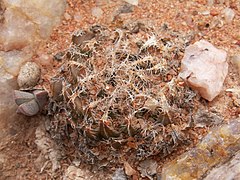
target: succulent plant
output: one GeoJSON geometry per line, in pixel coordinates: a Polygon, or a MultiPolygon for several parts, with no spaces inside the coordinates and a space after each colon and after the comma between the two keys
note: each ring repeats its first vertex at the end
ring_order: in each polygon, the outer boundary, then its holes
{"type": "MultiPolygon", "coordinates": [[[[125,152],[132,148],[132,153],[138,158],[143,159],[149,156],[161,153],[163,157],[171,153],[181,142],[185,141],[183,130],[187,122],[183,117],[185,113],[192,109],[192,101],[195,96],[190,96],[188,101],[184,98],[184,94],[193,92],[178,84],[177,76],[179,69],[180,62],[172,58],[175,57],[180,57],[182,50],[189,42],[185,38],[178,40],[179,35],[172,41],[168,38],[158,40],[157,32],[154,36],[152,30],[145,28],[145,39],[141,39],[141,46],[138,41],[133,41],[133,39],[139,39],[138,35],[126,29],[115,29],[114,31],[100,26],[97,26],[73,35],[73,43],[67,51],[61,71],[53,79],[51,86],[51,101],[54,105],[54,110],[52,124],[52,133],[57,133],[56,137],[62,137],[66,136],[77,146],[77,151],[81,151],[84,157],[92,163],[95,159],[105,159],[102,157],[98,157],[99,153],[106,158],[111,155],[111,149],[123,148],[125,152]]],[[[164,29],[161,33],[166,33],[164,29]]],[[[173,34],[177,32],[169,32],[173,34]]]]}
{"type": "Polygon", "coordinates": [[[28,92],[16,90],[14,90],[14,98],[15,102],[18,106],[17,113],[19,113],[23,114],[27,116],[33,116],[40,112],[47,103],[48,99],[48,95],[47,91],[41,90],[35,90],[32,92],[28,92]]]}

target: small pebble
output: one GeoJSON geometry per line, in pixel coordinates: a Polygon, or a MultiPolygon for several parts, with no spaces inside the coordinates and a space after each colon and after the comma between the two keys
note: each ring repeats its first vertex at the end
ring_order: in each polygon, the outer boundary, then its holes
{"type": "Polygon", "coordinates": [[[207,10],[200,13],[205,16],[206,16],[210,14],[211,13],[207,10]]]}
{"type": "Polygon", "coordinates": [[[217,16],[219,13],[216,9],[212,9],[210,12],[211,15],[213,16],[217,16]]]}
{"type": "Polygon", "coordinates": [[[71,18],[71,15],[66,12],[65,11],[64,16],[65,20],[71,20],[72,16],[71,18]]]}
{"type": "Polygon", "coordinates": [[[214,0],[208,0],[208,5],[211,6],[214,4],[214,0]]]}
{"type": "Polygon", "coordinates": [[[233,21],[235,14],[235,12],[230,8],[225,8],[222,12],[224,16],[225,20],[227,23],[231,23],[233,21]]]}
{"type": "Polygon", "coordinates": [[[80,22],[82,19],[82,15],[78,12],[77,11],[74,15],[74,19],[76,22],[80,22]]]}
{"type": "Polygon", "coordinates": [[[137,6],[138,4],[138,0],[123,0],[126,2],[133,5],[137,6]]]}
{"type": "Polygon", "coordinates": [[[228,72],[227,54],[225,50],[222,50],[217,48],[206,40],[200,40],[191,45],[186,48],[184,56],[182,60],[181,71],[179,77],[183,79],[193,90],[198,91],[201,96],[211,102],[221,91],[223,87],[223,84],[228,72]]]}
{"type": "Polygon", "coordinates": [[[59,52],[53,56],[53,59],[57,61],[61,61],[64,57],[65,53],[63,52],[59,52]]]}
{"type": "Polygon", "coordinates": [[[123,13],[129,13],[133,12],[133,5],[129,4],[124,4],[123,6],[118,9],[118,10],[120,14],[123,13]]]}
{"type": "Polygon", "coordinates": [[[52,59],[49,55],[45,54],[41,54],[38,59],[38,63],[39,63],[44,66],[51,65],[52,63],[52,59]]]}
{"type": "Polygon", "coordinates": [[[235,44],[239,46],[240,46],[240,40],[235,43],[235,44]]]}
{"type": "Polygon", "coordinates": [[[235,65],[236,66],[239,72],[238,72],[240,75],[240,54],[236,55],[234,55],[230,57],[230,59],[234,66],[235,65]]]}
{"type": "Polygon", "coordinates": [[[41,75],[41,71],[39,66],[34,62],[28,62],[22,66],[19,73],[17,80],[18,84],[21,89],[28,89],[33,87],[37,84],[39,80],[41,75]]]}
{"type": "Polygon", "coordinates": [[[198,11],[193,11],[192,14],[194,16],[198,15],[198,11]]]}
{"type": "Polygon", "coordinates": [[[94,7],[93,9],[92,7],[92,15],[98,18],[100,18],[101,17],[103,13],[102,9],[98,7],[94,7]]]}
{"type": "Polygon", "coordinates": [[[210,22],[210,27],[211,29],[215,28],[219,28],[223,27],[224,23],[222,19],[217,16],[216,16],[214,17],[213,18],[213,19],[211,23],[210,22]]]}

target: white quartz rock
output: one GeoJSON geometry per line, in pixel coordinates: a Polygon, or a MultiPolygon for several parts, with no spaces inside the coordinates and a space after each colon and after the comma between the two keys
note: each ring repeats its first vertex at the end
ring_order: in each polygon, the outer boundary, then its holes
{"type": "Polygon", "coordinates": [[[19,12],[12,9],[7,9],[4,13],[4,17],[5,19],[4,24],[0,24],[0,50],[8,51],[11,50],[19,50],[25,47],[30,44],[32,44],[35,39],[36,35],[37,36],[33,22],[27,21],[27,18],[25,17],[19,12]]]}
{"type": "Polygon", "coordinates": [[[92,7],[92,15],[97,18],[100,18],[102,16],[103,12],[103,10],[102,9],[98,7],[94,7],[93,9],[92,7]]]}
{"type": "Polygon", "coordinates": [[[32,45],[42,39],[45,39],[50,36],[51,32],[56,25],[60,22],[61,16],[64,12],[66,3],[65,0],[50,0],[52,1],[44,0],[3,0],[2,6],[6,9],[3,14],[4,21],[0,21],[0,50],[7,51],[17,49],[21,49],[29,45],[32,45]]]}
{"type": "Polygon", "coordinates": [[[205,40],[201,40],[186,48],[184,56],[182,60],[181,71],[179,77],[186,81],[187,84],[193,89],[199,92],[201,96],[209,101],[211,101],[220,93],[223,86],[224,81],[228,72],[228,64],[226,60],[228,54],[223,50],[218,49],[210,43],[205,40]]]}
{"type": "Polygon", "coordinates": [[[0,51],[0,82],[2,82],[6,80],[11,79],[17,76],[19,72],[20,68],[25,62],[30,60],[32,56],[32,54],[31,52],[27,50],[23,51],[19,51],[16,50],[7,52],[0,51]]]}
{"type": "Polygon", "coordinates": [[[138,4],[138,0],[123,0],[126,2],[130,4],[135,5],[137,6],[138,4]]]}
{"type": "MultiPolygon", "coordinates": [[[[0,0],[0,81],[1,85],[0,90],[1,97],[0,106],[0,111],[1,123],[8,124],[20,118],[15,113],[17,107],[14,102],[12,95],[13,90],[18,88],[16,78],[18,76],[21,66],[31,59],[37,48],[39,43],[49,37],[54,27],[60,22],[62,14],[65,12],[66,0],[0,0]]],[[[0,132],[0,140],[2,134],[0,132]]],[[[10,130],[6,129],[4,130],[8,131],[10,130]]]]}
{"type": "Polygon", "coordinates": [[[233,9],[226,7],[228,8],[225,8],[222,12],[224,16],[225,20],[227,23],[231,23],[233,20],[235,16],[235,13],[233,9]]]}

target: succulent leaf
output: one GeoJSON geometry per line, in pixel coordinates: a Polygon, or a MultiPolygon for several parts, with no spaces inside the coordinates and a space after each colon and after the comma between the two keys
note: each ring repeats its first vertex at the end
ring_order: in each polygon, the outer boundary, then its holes
{"type": "Polygon", "coordinates": [[[61,80],[57,80],[52,82],[51,83],[52,99],[55,101],[61,101],[63,100],[62,89],[63,87],[62,82],[61,80]]]}
{"type": "Polygon", "coordinates": [[[107,139],[113,137],[119,137],[120,133],[112,128],[110,127],[101,120],[100,123],[99,128],[100,126],[100,134],[103,138],[107,139]]]}
{"type": "Polygon", "coordinates": [[[74,101],[75,111],[76,109],[76,111],[79,115],[84,114],[84,111],[82,105],[81,99],[78,97],[76,97],[74,101]]]}
{"type": "Polygon", "coordinates": [[[120,133],[112,128],[106,125],[105,126],[105,132],[107,133],[108,137],[115,137],[115,138],[120,136],[120,133]]]}
{"type": "Polygon", "coordinates": [[[136,133],[136,131],[132,126],[130,122],[127,126],[127,131],[129,136],[133,137],[136,133]]]}
{"type": "Polygon", "coordinates": [[[20,105],[26,102],[28,102],[34,99],[34,95],[30,93],[22,91],[16,90],[14,90],[14,94],[13,94],[15,102],[17,105],[20,105]]]}
{"type": "Polygon", "coordinates": [[[97,128],[98,129],[85,128],[84,132],[85,136],[93,140],[97,140],[99,137],[99,129],[97,128]]]}
{"type": "Polygon", "coordinates": [[[26,102],[20,105],[17,110],[17,113],[21,113],[27,116],[32,116],[36,115],[39,111],[39,109],[40,111],[39,106],[35,99],[32,100],[28,102],[26,102]]]}
{"type": "Polygon", "coordinates": [[[100,120],[99,125],[99,132],[101,137],[105,139],[108,139],[109,137],[105,130],[105,126],[102,120],[100,120]]]}
{"type": "Polygon", "coordinates": [[[42,109],[46,104],[48,100],[48,95],[47,91],[41,90],[37,90],[33,91],[33,92],[35,99],[38,104],[40,109],[42,109]]]}

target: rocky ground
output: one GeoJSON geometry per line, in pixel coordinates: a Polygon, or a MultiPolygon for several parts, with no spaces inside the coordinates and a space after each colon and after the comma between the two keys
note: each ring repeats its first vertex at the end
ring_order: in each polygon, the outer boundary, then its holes
{"type": "MultiPolygon", "coordinates": [[[[50,78],[56,74],[62,63],[61,60],[56,60],[56,53],[65,51],[70,46],[71,42],[72,33],[80,29],[87,29],[93,25],[102,25],[113,29],[120,28],[127,24],[132,24],[137,22],[145,24],[149,27],[159,28],[165,26],[172,30],[183,32],[190,35],[195,35],[191,43],[203,39],[207,40],[219,48],[227,51],[228,55],[229,71],[220,95],[211,102],[201,100],[200,104],[204,107],[207,112],[211,112],[221,116],[225,123],[239,116],[239,74],[240,38],[239,34],[240,24],[240,2],[237,0],[214,1],[208,0],[187,1],[177,0],[162,1],[148,0],[139,0],[137,6],[123,1],[113,0],[91,0],[87,1],[67,0],[67,7],[62,19],[61,24],[54,29],[49,39],[41,44],[33,54],[33,61],[37,62],[42,68],[41,86],[48,89],[50,78]],[[226,11],[227,7],[234,11],[234,18],[231,19],[232,14],[226,11]],[[226,92],[227,89],[233,89],[234,93],[226,92]],[[234,57],[239,61],[233,61],[234,57]]],[[[136,179],[140,179],[143,174],[149,179],[153,177],[144,171],[150,163],[154,174],[158,173],[154,178],[160,177],[164,165],[195,146],[209,131],[212,125],[205,127],[198,127],[192,131],[193,136],[192,141],[189,146],[183,146],[164,158],[154,158],[147,162],[141,164],[137,166],[131,162],[123,163],[118,170],[114,168],[97,170],[87,168],[83,170],[78,169],[80,161],[76,159],[72,148],[67,152],[62,152],[58,145],[54,142],[46,131],[50,127],[49,120],[39,115],[34,117],[27,117],[15,114],[16,106],[9,93],[2,90],[0,92],[4,100],[1,103],[0,140],[0,179],[85,179],[89,178],[96,179],[110,179],[117,176],[125,178],[124,172],[136,179]],[[115,175],[111,174],[115,171],[115,175]]],[[[10,89],[17,89],[16,81],[12,80],[12,82],[8,82],[10,89]]]]}

